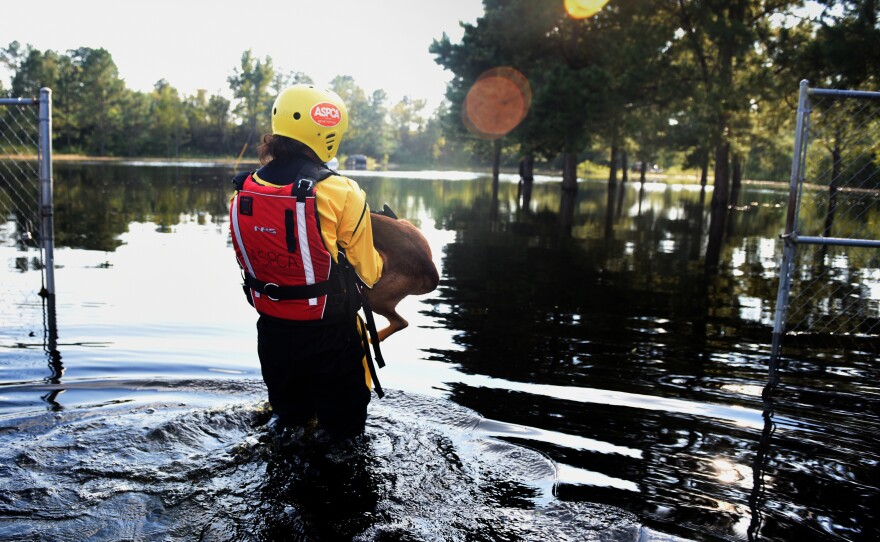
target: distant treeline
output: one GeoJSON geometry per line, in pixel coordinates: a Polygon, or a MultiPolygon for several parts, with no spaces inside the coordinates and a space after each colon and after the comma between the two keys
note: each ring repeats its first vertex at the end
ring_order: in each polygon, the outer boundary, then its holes
{"type": "MultiPolygon", "coordinates": [[[[0,81],[0,95],[11,97],[36,97],[43,86],[53,90],[54,148],[56,152],[102,156],[137,157],[238,157],[244,148],[245,158],[253,159],[262,136],[270,130],[269,110],[278,90],[294,83],[314,81],[301,72],[283,73],[274,69],[271,58],[256,59],[250,50],[243,52],[239,65],[227,79],[234,100],[202,90],[192,95],[183,95],[168,81],[161,79],[149,93],[127,88],[109,51],[101,48],[79,48],[61,53],[12,42],[0,52],[0,59],[12,72],[11,87],[6,89],[0,81]]],[[[340,154],[365,154],[380,163],[425,164],[451,159],[443,154],[442,135],[436,118],[428,118],[425,101],[406,97],[392,105],[385,91],[377,90],[368,96],[350,76],[337,76],[329,86],[343,97],[350,111],[350,126],[340,149],[340,154]]]]}

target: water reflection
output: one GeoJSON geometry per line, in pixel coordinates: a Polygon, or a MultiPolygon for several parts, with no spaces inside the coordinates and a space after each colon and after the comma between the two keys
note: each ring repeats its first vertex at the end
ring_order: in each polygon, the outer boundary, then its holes
{"type": "Polygon", "coordinates": [[[182,216],[192,216],[203,222],[206,216],[222,217],[227,214],[231,172],[228,168],[218,167],[211,168],[176,166],[172,167],[133,167],[123,164],[98,164],[78,163],[63,165],[55,168],[55,221],[57,246],[94,250],[112,251],[120,246],[119,236],[127,231],[130,222],[155,222],[160,231],[167,231],[180,222],[182,216]]]}
{"type": "Polygon", "coordinates": [[[764,410],[762,415],[764,419],[764,425],[752,465],[752,487],[749,496],[749,508],[751,517],[747,531],[749,541],[759,540],[762,526],[764,521],[764,509],[766,498],[766,489],[765,472],[771,440],[776,428],[773,418],[775,413],[774,397],[779,381],[779,361],[777,357],[771,357],[768,375],[768,381],[761,394],[764,404],[764,410]]]}
{"type": "MultiPolygon", "coordinates": [[[[746,184],[725,218],[716,269],[706,270],[709,189],[653,183],[619,182],[610,193],[605,182],[581,181],[577,195],[571,237],[560,237],[558,180],[536,178],[526,210],[520,208],[515,177],[502,177],[494,221],[491,178],[485,176],[369,172],[357,178],[375,208],[387,203],[399,214],[428,229],[443,274],[439,291],[412,305],[414,327],[384,347],[391,375],[410,370],[420,378],[397,383],[418,394],[446,397],[481,414],[471,429],[495,442],[537,451],[555,461],[556,473],[531,486],[494,473],[482,487],[456,466],[461,445],[432,434],[414,439],[403,438],[418,421],[395,426],[408,407],[384,412],[365,465],[347,466],[321,483],[302,464],[273,466],[260,501],[271,512],[265,538],[282,529],[295,529],[323,513],[302,503],[304,492],[356,493],[339,532],[369,531],[377,540],[417,530],[425,538],[457,521],[492,539],[492,507],[524,507],[530,502],[615,505],[661,530],[699,539],[787,540],[816,538],[871,539],[877,532],[880,401],[877,340],[843,336],[844,354],[809,335],[791,339],[768,385],[770,320],[776,293],[777,245],[787,196],[784,189],[746,184]],[[432,498],[418,501],[425,511],[397,501],[376,512],[371,488],[387,489],[388,479],[417,478],[405,491],[449,500],[449,493],[432,494],[436,480],[406,458],[413,449],[444,458],[430,464],[456,483],[444,489],[476,496],[474,501],[445,503],[448,523],[429,514],[432,498]],[[416,516],[422,524],[390,524],[371,532],[370,520],[416,516]],[[483,508],[475,520],[466,508],[476,501],[483,508]],[[305,469],[294,481],[283,477],[293,467],[305,469]]],[[[48,339],[38,375],[54,385],[39,390],[49,405],[64,403],[65,411],[118,399],[70,386],[70,373],[102,380],[152,373],[216,378],[219,370],[259,376],[247,363],[252,327],[231,284],[237,281],[226,242],[227,168],[75,164],[56,168],[57,235],[71,279],[59,289],[69,306],[61,309],[64,360],[48,339]],[[188,257],[200,260],[200,269],[175,269],[170,263],[188,257]],[[205,289],[186,290],[176,284],[182,274],[205,289]],[[87,322],[73,329],[74,314],[87,322]]],[[[880,277],[876,256],[829,254],[802,262],[803,270],[821,264],[833,287],[807,310],[817,318],[832,318],[843,299],[857,299],[866,315],[877,309],[871,281],[847,271],[857,262],[869,277],[880,277]]],[[[20,247],[9,250],[12,273],[31,274],[30,256],[20,247]]],[[[36,372],[14,360],[3,382],[32,380],[36,372]]],[[[231,488],[263,464],[246,461],[240,472],[225,470],[231,488]]],[[[4,386],[7,398],[25,394],[4,386]]]]}
{"type": "MultiPolygon", "coordinates": [[[[45,381],[51,384],[60,384],[64,371],[61,354],[58,349],[58,333],[56,309],[55,295],[43,295],[44,330],[43,345],[48,364],[49,374],[45,381]]],[[[62,393],[63,389],[54,389],[41,397],[49,405],[52,410],[59,410],[63,408],[57,400],[57,396],[62,393]]]]}

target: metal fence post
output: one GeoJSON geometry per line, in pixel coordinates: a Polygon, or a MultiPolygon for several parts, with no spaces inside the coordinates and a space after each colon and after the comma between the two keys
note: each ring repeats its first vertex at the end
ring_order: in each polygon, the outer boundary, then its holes
{"type": "Polygon", "coordinates": [[[800,182],[803,175],[803,169],[807,145],[806,128],[808,109],[808,80],[803,80],[800,84],[794,146],[791,170],[789,196],[785,230],[782,236],[784,245],[779,277],[779,286],[777,296],[771,348],[771,364],[778,359],[782,336],[784,332],[786,315],[790,292],[794,261],[797,231],[797,218],[799,201],[798,194],[800,182]]]}
{"type": "Polygon", "coordinates": [[[49,298],[54,298],[55,292],[54,269],[54,222],[53,199],[52,150],[52,122],[51,89],[45,87],[40,89],[39,110],[39,146],[40,158],[39,171],[41,192],[40,211],[41,223],[40,244],[44,253],[45,293],[49,298]]]}

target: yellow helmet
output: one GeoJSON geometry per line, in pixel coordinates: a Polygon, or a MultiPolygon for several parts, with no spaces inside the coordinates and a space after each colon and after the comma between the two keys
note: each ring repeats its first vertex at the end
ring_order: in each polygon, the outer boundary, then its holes
{"type": "Polygon", "coordinates": [[[308,84],[298,84],[289,87],[280,92],[274,102],[272,112],[272,133],[300,141],[312,149],[323,162],[328,162],[335,156],[342,138],[348,126],[348,114],[344,102],[335,92],[308,84]]]}

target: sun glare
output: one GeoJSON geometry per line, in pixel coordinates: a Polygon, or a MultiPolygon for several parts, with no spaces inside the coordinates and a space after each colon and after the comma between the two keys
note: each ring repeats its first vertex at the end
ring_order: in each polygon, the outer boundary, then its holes
{"type": "Polygon", "coordinates": [[[607,4],[609,0],[564,0],[564,6],[566,11],[572,18],[579,19],[585,19],[591,17],[597,13],[607,4]]]}
{"type": "Polygon", "coordinates": [[[508,67],[497,67],[484,72],[474,83],[467,93],[462,110],[463,121],[467,129],[482,139],[496,139],[505,135],[515,128],[525,117],[531,105],[531,88],[525,76],[515,69],[508,67]]]}

